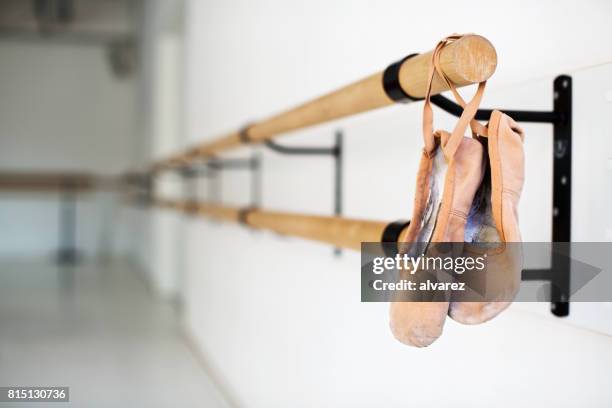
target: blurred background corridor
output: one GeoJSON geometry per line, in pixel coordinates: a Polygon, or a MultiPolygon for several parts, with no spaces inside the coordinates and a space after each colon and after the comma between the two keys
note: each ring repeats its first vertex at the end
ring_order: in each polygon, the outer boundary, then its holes
{"type": "Polygon", "coordinates": [[[0,264],[2,275],[0,279],[0,383],[9,385],[40,384],[70,385],[72,406],[104,407],[119,406],[193,406],[222,407],[227,406],[182,334],[175,309],[170,305],[154,301],[146,284],[130,263],[116,261],[111,263],[84,262],[75,267],[59,266],[40,260],[2,260],[0,264]]]}
{"type": "MultiPolygon", "coordinates": [[[[61,189],[67,173],[86,179],[90,174],[116,176],[142,162],[151,144],[143,136],[156,126],[156,137],[176,138],[178,134],[180,47],[183,5],[177,1],[149,3],[126,0],[60,0],[28,1],[0,1],[0,226],[0,382],[1,386],[45,385],[70,386],[70,406],[105,407],[228,406],[207,373],[206,366],[187,339],[180,317],[179,299],[152,286],[148,275],[132,255],[147,244],[147,233],[142,234],[133,214],[124,214],[122,198],[116,193],[85,188],[61,189]],[[9,181],[16,173],[47,177],[47,181],[14,188],[9,181]]],[[[155,258],[147,248],[145,258],[155,258]]]]}
{"type": "MultiPolygon", "coordinates": [[[[396,342],[388,330],[388,304],[360,302],[359,253],[344,250],[338,255],[331,246],[150,206],[146,196],[114,188],[113,178],[146,169],[153,161],[356,81],[411,53],[430,50],[440,38],[454,32],[476,32],[495,43],[499,61],[482,106],[506,106],[517,109],[551,109],[553,80],[558,74],[571,74],[574,82],[575,132],[590,135],[575,139],[575,213],[573,241],[612,241],[612,220],[596,217],[612,207],[612,147],[607,120],[612,112],[612,49],[601,42],[612,37],[612,3],[605,1],[515,2],[502,6],[489,1],[419,3],[398,1],[164,0],[0,0],[0,386],[69,386],[71,403],[51,403],[47,406],[110,407],[423,407],[612,406],[609,372],[612,365],[612,304],[573,304],[569,318],[552,317],[548,302],[517,304],[488,324],[467,327],[449,320],[439,341],[428,349],[410,349],[396,342]],[[590,185],[597,185],[602,198],[588,199],[590,185]]],[[[352,218],[394,220],[410,218],[421,140],[421,103],[402,104],[290,133],[282,142],[292,146],[331,147],[338,132],[344,135],[342,214],[352,218]]],[[[334,163],[327,157],[291,157],[258,146],[241,148],[223,157],[260,161],[261,179],[253,181],[249,172],[215,169],[183,186],[172,172],[156,179],[152,190],[168,197],[187,197],[244,207],[250,205],[258,181],[262,207],[321,215],[333,215],[334,163]]],[[[521,227],[525,241],[549,242],[552,216],[551,183],[553,149],[550,125],[525,124],[528,175],[521,203],[521,227]]],[[[449,129],[455,118],[436,109],[436,125],[449,129]]]]}

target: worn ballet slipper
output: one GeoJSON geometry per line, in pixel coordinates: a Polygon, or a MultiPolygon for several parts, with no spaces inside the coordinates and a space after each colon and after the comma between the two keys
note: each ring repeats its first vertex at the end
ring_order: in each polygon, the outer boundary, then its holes
{"type": "MultiPolygon", "coordinates": [[[[429,164],[421,164],[422,171],[427,173],[427,181],[417,193],[415,202],[423,207],[415,206],[416,219],[427,208],[430,213],[435,213],[437,217],[425,218],[423,224],[412,223],[404,236],[412,236],[417,244],[405,251],[414,255],[419,252],[418,243],[431,241],[434,245],[428,250],[428,255],[433,255],[430,251],[439,251],[440,247],[434,244],[444,242],[462,242],[463,238],[467,214],[482,178],[483,170],[483,147],[477,140],[463,137],[449,162],[445,157],[443,150],[452,136],[447,132],[440,131],[434,134],[440,145],[438,152],[431,158],[425,156],[423,160],[429,164]],[[421,202],[422,194],[427,194],[429,200],[421,202]]],[[[444,323],[449,307],[450,292],[426,293],[420,291],[417,299],[401,298],[392,303],[390,310],[390,325],[393,335],[402,343],[418,347],[424,347],[433,343],[442,333],[444,323]],[[429,301],[420,302],[423,297],[429,301]]],[[[427,279],[426,273],[435,273],[435,271],[417,271],[415,276],[427,279]]]]}
{"type": "Polygon", "coordinates": [[[417,347],[425,347],[431,345],[442,333],[446,315],[448,311],[449,302],[411,302],[409,303],[393,302],[390,308],[390,326],[392,333],[397,340],[407,345],[417,347]]]}
{"type": "Polygon", "coordinates": [[[486,302],[466,302],[461,300],[462,294],[453,294],[448,314],[452,319],[465,324],[476,324],[485,322],[495,317],[509,306],[519,290],[523,262],[522,255],[521,238],[518,221],[518,205],[524,181],[523,132],[511,118],[498,111],[493,111],[488,129],[488,152],[490,171],[490,177],[483,182],[468,218],[465,241],[477,243],[499,243],[500,250],[492,253],[488,258],[486,271],[482,276],[486,280],[479,285],[471,285],[480,287],[486,302]]]}
{"type": "MultiPolygon", "coordinates": [[[[417,176],[417,184],[413,214],[412,220],[421,220],[421,222],[411,222],[400,238],[403,244],[399,251],[415,256],[423,250],[422,244],[430,241],[436,225],[436,215],[441,204],[443,185],[448,168],[442,153],[438,151],[434,156],[423,152],[417,176]]],[[[436,302],[424,297],[428,295],[423,293],[407,294],[398,295],[391,303],[389,317],[391,330],[395,338],[404,344],[417,347],[426,347],[433,343],[442,333],[444,322],[448,313],[449,304],[448,299],[436,302]]],[[[409,274],[411,271],[401,271],[399,278],[403,278],[402,274],[409,274]]]]}

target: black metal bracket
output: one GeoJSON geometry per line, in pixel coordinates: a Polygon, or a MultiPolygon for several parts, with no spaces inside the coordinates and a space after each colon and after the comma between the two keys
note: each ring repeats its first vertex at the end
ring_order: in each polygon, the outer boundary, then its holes
{"type": "MultiPolygon", "coordinates": [[[[291,147],[281,145],[271,140],[265,140],[264,145],[275,152],[288,155],[317,156],[329,156],[333,158],[334,162],[334,179],[333,212],[335,216],[341,216],[343,207],[342,202],[343,178],[343,155],[344,151],[343,142],[343,133],[340,129],[335,132],[335,141],[333,146],[329,147],[291,147]]],[[[341,254],[341,248],[335,248],[333,252],[337,255],[341,254]]]]}
{"type": "Polygon", "coordinates": [[[74,181],[67,177],[62,183],[62,187],[60,191],[59,218],[59,231],[58,235],[59,245],[57,252],[57,261],[59,265],[66,266],[73,266],[79,261],[79,252],[77,248],[76,238],[77,232],[77,198],[78,194],[74,181]]]}
{"type": "Polygon", "coordinates": [[[124,178],[124,182],[129,186],[134,187],[135,203],[142,206],[150,205],[153,198],[153,183],[154,177],[151,173],[137,172],[127,174],[124,178]]]}
{"type": "Polygon", "coordinates": [[[405,102],[422,100],[424,98],[417,98],[410,95],[402,88],[399,78],[399,74],[402,64],[407,60],[418,55],[418,53],[414,53],[407,56],[402,59],[391,64],[383,71],[383,89],[389,98],[396,102],[405,102]]]}
{"type": "MultiPolygon", "coordinates": [[[[522,281],[549,281],[551,285],[551,310],[554,315],[561,317],[569,315],[570,283],[570,274],[571,270],[569,247],[566,243],[571,242],[571,196],[572,174],[572,78],[566,74],[556,77],[553,84],[554,98],[553,111],[535,111],[501,110],[517,122],[540,123],[548,123],[553,124],[553,182],[552,235],[553,246],[559,248],[565,256],[552,256],[550,269],[527,269],[522,272],[522,281]]],[[[441,95],[431,96],[431,102],[447,112],[459,117],[464,110],[459,105],[441,95]]],[[[474,117],[479,120],[488,120],[493,110],[489,109],[479,109],[474,117]]]]}
{"type": "MultiPolygon", "coordinates": [[[[204,177],[210,180],[208,194],[208,201],[218,202],[221,198],[221,180],[218,176],[219,172],[224,171],[243,171],[245,170],[250,172],[250,208],[256,208],[260,206],[261,202],[261,190],[262,186],[261,173],[262,161],[260,156],[256,153],[247,158],[233,158],[223,159],[215,158],[193,164],[189,166],[179,168],[180,174],[185,178],[191,182],[196,182],[198,177],[204,177]]],[[[197,196],[196,184],[192,184],[190,188],[192,197],[190,198],[195,200],[197,196]]]]}

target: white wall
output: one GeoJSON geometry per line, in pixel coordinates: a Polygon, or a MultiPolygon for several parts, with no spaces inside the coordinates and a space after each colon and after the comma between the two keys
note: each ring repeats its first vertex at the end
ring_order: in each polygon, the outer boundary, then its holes
{"type": "MultiPolygon", "coordinates": [[[[153,161],[167,156],[175,152],[184,144],[183,123],[183,31],[183,3],[179,0],[153,0],[144,3],[144,12],[141,23],[139,41],[143,63],[140,70],[139,103],[140,144],[141,148],[136,162],[139,168],[147,166],[153,161]]],[[[183,238],[183,217],[175,212],[166,210],[152,211],[140,209],[134,225],[141,238],[137,244],[137,258],[149,277],[154,291],[163,299],[176,299],[182,282],[183,238]]],[[[158,193],[166,195],[181,193],[181,187],[174,177],[156,178],[155,188],[158,193]]]]}
{"type": "MultiPolygon", "coordinates": [[[[135,106],[133,81],[114,78],[107,64],[105,47],[50,44],[3,40],[0,47],[0,169],[23,171],[49,170],[86,171],[101,174],[119,174],[129,167],[133,155],[135,106]]],[[[49,254],[57,249],[58,209],[57,194],[2,193],[0,200],[0,224],[4,233],[0,234],[0,255],[36,256],[49,254]]],[[[113,209],[114,200],[104,200],[101,195],[83,193],[79,199],[79,218],[86,221],[79,223],[78,238],[80,248],[89,254],[101,249],[109,233],[106,218],[113,209]]],[[[128,243],[124,238],[114,249],[125,251],[128,243]]]]}
{"type": "MultiPolygon", "coordinates": [[[[239,405],[256,407],[315,406],[516,406],[603,407],[612,404],[607,368],[612,362],[612,338],[571,326],[545,313],[546,304],[514,307],[487,325],[468,327],[448,321],[443,337],[427,350],[403,347],[389,333],[386,304],[360,304],[359,255],[348,252],[336,259],[328,246],[203,220],[193,220],[188,224],[185,293],[186,327],[239,405]]],[[[186,48],[186,143],[200,142],[251,120],[269,115],[381,69],[408,53],[431,49],[436,40],[452,32],[476,32],[489,38],[497,48],[500,62],[483,105],[545,110],[552,106],[552,79],[555,75],[612,60],[612,50],[601,42],[611,37],[612,6],[607,2],[453,2],[421,3],[394,1],[218,1],[188,1],[186,48]]],[[[420,104],[400,105],[295,133],[282,139],[286,144],[330,144],[336,127],[346,132],[345,215],[384,220],[407,218],[411,212],[414,176],[420,148],[420,104]]],[[[287,158],[264,151],[263,207],[300,212],[330,214],[332,210],[331,162],[324,158],[287,158]]],[[[551,131],[548,125],[526,125],[527,181],[521,207],[524,240],[550,240],[551,174],[551,131]]],[[[238,175],[224,176],[223,197],[228,204],[247,204],[247,179],[238,175]]],[[[598,163],[609,159],[611,143],[602,138],[597,157],[598,163]]],[[[438,127],[449,127],[454,119],[436,111],[438,127]]],[[[576,74],[576,86],[586,87],[592,74],[576,74]]],[[[590,236],[582,227],[576,240],[590,236]]],[[[609,71],[598,72],[602,84],[609,71]]],[[[603,236],[592,225],[593,236],[603,236]]]]}

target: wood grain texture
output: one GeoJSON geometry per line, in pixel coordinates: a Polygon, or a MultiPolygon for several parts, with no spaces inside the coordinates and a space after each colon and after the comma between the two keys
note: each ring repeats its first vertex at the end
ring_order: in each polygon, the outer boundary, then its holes
{"type": "Polygon", "coordinates": [[[57,173],[49,172],[0,172],[0,190],[9,191],[33,191],[86,190],[90,190],[98,185],[99,178],[86,173],[68,172],[57,173]]]}
{"type": "MultiPolygon", "coordinates": [[[[476,35],[468,35],[444,47],[440,54],[440,65],[443,71],[456,86],[460,87],[484,81],[491,77],[495,71],[497,63],[497,55],[494,47],[486,38],[476,35]]],[[[414,97],[421,98],[425,96],[428,76],[433,50],[416,56],[402,64],[399,74],[400,83],[405,92],[414,97]]],[[[436,72],[432,85],[432,95],[448,90],[448,86],[436,72]]]]}
{"type": "MultiPolygon", "coordinates": [[[[249,139],[254,143],[259,143],[273,138],[285,133],[348,116],[380,108],[395,103],[385,93],[382,82],[384,70],[349,85],[296,107],[253,124],[248,129],[249,139]]],[[[467,35],[462,38],[446,46],[441,52],[440,59],[442,69],[455,84],[459,87],[484,81],[494,73],[497,63],[496,50],[486,38],[476,35],[467,35]]],[[[208,157],[242,145],[240,131],[236,131],[209,142],[204,142],[157,164],[152,168],[156,171],[169,167],[184,165],[196,157],[208,157]]],[[[425,95],[432,51],[408,59],[402,64],[399,71],[399,81],[403,90],[413,97],[420,98],[425,95]]],[[[432,87],[434,94],[447,90],[447,84],[436,75],[432,87]]]]}
{"type": "Polygon", "coordinates": [[[380,242],[384,230],[388,223],[375,221],[342,218],[334,216],[319,216],[257,210],[249,213],[246,218],[248,226],[271,230],[278,233],[326,243],[342,248],[357,250],[361,250],[361,242],[380,242]]]}
{"type": "MultiPolygon", "coordinates": [[[[310,240],[327,243],[342,248],[351,249],[359,251],[361,247],[361,242],[380,242],[384,230],[388,224],[387,222],[343,218],[334,216],[324,216],[310,215],[254,209],[245,213],[246,225],[253,228],[269,230],[280,234],[294,236],[310,240]]],[[[204,203],[196,203],[178,200],[172,200],[157,198],[153,203],[159,206],[191,214],[204,216],[219,220],[231,222],[240,222],[240,208],[204,203]]]]}

